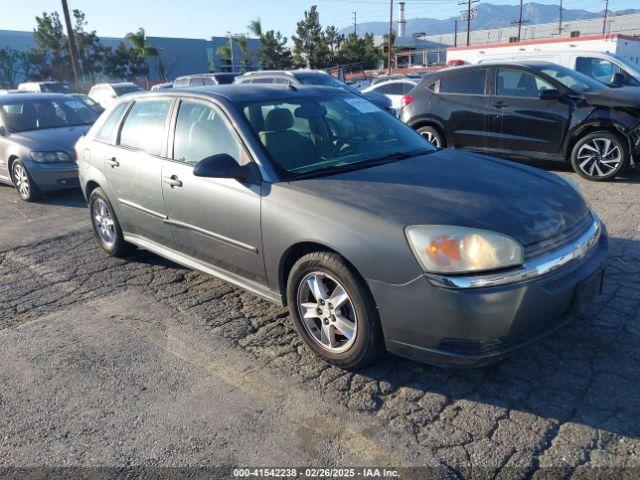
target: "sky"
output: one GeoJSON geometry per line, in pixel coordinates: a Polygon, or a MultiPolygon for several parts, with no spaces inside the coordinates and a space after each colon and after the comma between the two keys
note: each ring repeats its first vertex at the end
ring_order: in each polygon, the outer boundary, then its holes
{"type": "MultiPolygon", "coordinates": [[[[264,29],[279,30],[288,37],[295,31],[296,24],[311,5],[317,4],[321,22],[323,26],[332,24],[340,28],[353,25],[353,10],[357,12],[358,22],[388,20],[390,0],[135,0],[68,0],[70,9],[77,8],[85,12],[89,30],[96,30],[100,36],[122,37],[128,32],[144,27],[148,36],[199,38],[226,35],[229,31],[234,34],[245,34],[250,20],[260,17],[264,29]]],[[[32,30],[35,24],[34,17],[44,11],[60,10],[61,0],[0,0],[0,29],[13,30],[32,30]]],[[[406,0],[406,18],[422,17],[445,18],[459,15],[459,0],[406,0]]],[[[579,8],[592,11],[602,11],[605,0],[563,0],[564,8],[579,8]]],[[[640,0],[609,0],[610,10],[640,7],[640,0]]],[[[519,0],[488,0],[495,4],[517,4],[519,0]]],[[[541,3],[558,5],[558,0],[531,0],[541,3]]],[[[397,19],[397,1],[394,15],[397,19]]]]}

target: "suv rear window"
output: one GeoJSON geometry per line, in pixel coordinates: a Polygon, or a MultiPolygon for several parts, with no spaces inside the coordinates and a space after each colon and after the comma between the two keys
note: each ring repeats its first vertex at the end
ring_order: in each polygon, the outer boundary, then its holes
{"type": "Polygon", "coordinates": [[[452,72],[440,79],[440,86],[439,93],[483,95],[485,91],[485,84],[487,69],[474,69],[464,71],[452,72]]]}

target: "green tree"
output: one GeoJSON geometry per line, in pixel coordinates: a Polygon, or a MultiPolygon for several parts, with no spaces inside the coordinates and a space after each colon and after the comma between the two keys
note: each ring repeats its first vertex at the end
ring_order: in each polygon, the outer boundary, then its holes
{"type": "Polygon", "coordinates": [[[21,70],[21,57],[19,52],[11,48],[0,48],[0,87],[9,88],[15,86],[18,75],[21,70]]]}
{"type": "Polygon", "coordinates": [[[83,80],[92,83],[96,83],[96,76],[100,73],[104,71],[106,56],[106,50],[102,45],[100,40],[95,30],[88,32],[83,29],[87,23],[85,19],[85,15],[81,10],[74,9],[73,12],[75,23],[73,28],[77,46],[80,65],[84,76],[83,80]]]}
{"type": "Polygon", "coordinates": [[[136,77],[141,77],[146,81],[147,87],[149,86],[150,74],[150,69],[148,61],[149,56],[154,58],[159,56],[159,52],[157,48],[146,43],[146,36],[144,28],[139,28],[137,32],[133,33],[131,32],[126,34],[125,38],[131,45],[131,56],[132,62],[130,70],[130,74],[136,77]]]}
{"type": "Polygon", "coordinates": [[[341,49],[345,39],[344,35],[340,34],[338,30],[335,26],[328,26],[325,30],[324,34],[325,42],[328,52],[327,66],[332,66],[339,65],[341,61],[341,49]]]}
{"type": "Polygon", "coordinates": [[[319,20],[319,16],[316,5],[312,5],[309,11],[305,11],[303,20],[297,23],[296,35],[292,36],[294,44],[294,64],[299,67],[323,68],[329,65],[330,61],[330,52],[319,20]]]}
{"type": "Polygon", "coordinates": [[[30,67],[28,76],[33,79],[45,79],[49,78],[60,81],[72,81],[73,74],[68,48],[68,40],[57,12],[48,13],[43,11],[42,16],[36,16],[36,27],[33,34],[36,46],[28,55],[33,59],[38,58],[41,62],[30,67]]]}
{"type": "Polygon", "coordinates": [[[272,30],[264,32],[259,18],[250,22],[247,28],[252,33],[260,39],[260,46],[257,54],[259,63],[265,68],[278,69],[288,69],[292,67],[293,61],[291,52],[286,46],[287,38],[282,36],[280,31],[276,32],[272,30]]]}
{"type": "Polygon", "coordinates": [[[115,49],[108,48],[105,53],[104,72],[110,77],[114,79],[132,81],[136,80],[135,73],[132,68],[132,57],[131,50],[121,41],[115,49]]]}
{"type": "Polygon", "coordinates": [[[341,62],[345,64],[362,63],[364,69],[373,69],[378,68],[382,57],[382,52],[379,48],[375,46],[373,34],[367,34],[363,37],[359,37],[356,33],[352,32],[346,38],[342,44],[340,50],[341,62]]]}

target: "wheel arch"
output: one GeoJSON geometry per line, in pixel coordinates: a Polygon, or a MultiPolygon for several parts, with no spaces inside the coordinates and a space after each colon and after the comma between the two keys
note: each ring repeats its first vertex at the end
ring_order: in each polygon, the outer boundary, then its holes
{"type": "Polygon", "coordinates": [[[448,146],[451,143],[444,121],[436,117],[429,116],[427,117],[421,117],[411,121],[409,125],[415,130],[417,130],[420,128],[428,126],[436,128],[440,133],[448,146]]]}
{"type": "Polygon", "coordinates": [[[621,136],[626,142],[630,157],[633,157],[633,146],[630,138],[624,131],[622,126],[615,123],[616,122],[604,123],[599,122],[597,123],[591,123],[583,126],[572,133],[568,138],[568,143],[565,156],[565,161],[570,162],[573,150],[577,142],[585,136],[595,132],[603,131],[615,134],[621,136]]]}
{"type": "Polygon", "coordinates": [[[348,258],[333,248],[321,243],[313,241],[300,241],[290,246],[282,255],[280,259],[278,271],[278,286],[280,295],[284,306],[287,306],[286,290],[288,278],[292,268],[297,261],[305,255],[315,252],[323,252],[334,253],[340,256],[354,273],[357,276],[361,279],[368,290],[368,286],[364,278],[353,264],[349,260],[348,258]]]}

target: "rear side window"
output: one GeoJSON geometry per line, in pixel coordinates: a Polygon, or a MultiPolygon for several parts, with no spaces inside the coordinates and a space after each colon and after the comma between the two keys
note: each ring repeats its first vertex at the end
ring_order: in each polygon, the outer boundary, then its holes
{"type": "Polygon", "coordinates": [[[461,71],[448,74],[440,79],[440,93],[460,94],[479,95],[484,95],[487,69],[474,69],[472,70],[461,71]]]}
{"type": "Polygon", "coordinates": [[[377,91],[383,94],[388,95],[399,95],[403,94],[403,84],[399,83],[391,83],[382,86],[377,89],[377,91]]]}
{"type": "Polygon", "coordinates": [[[114,130],[122,114],[126,108],[129,104],[125,102],[120,104],[116,106],[102,126],[98,131],[95,136],[95,140],[107,143],[112,143],[114,135],[114,130]]]}
{"type": "Polygon", "coordinates": [[[262,77],[264,78],[259,78],[253,79],[251,83],[256,84],[269,84],[273,83],[273,79],[270,77],[262,77]]]}
{"type": "Polygon", "coordinates": [[[162,146],[164,139],[164,129],[167,116],[172,100],[164,99],[162,100],[145,100],[136,102],[130,110],[125,120],[120,132],[119,145],[145,151],[153,155],[160,155],[162,150],[162,146]]]}

